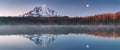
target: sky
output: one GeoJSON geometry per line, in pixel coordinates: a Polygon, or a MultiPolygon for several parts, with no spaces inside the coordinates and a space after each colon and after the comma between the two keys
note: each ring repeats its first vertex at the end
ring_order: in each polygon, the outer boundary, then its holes
{"type": "Polygon", "coordinates": [[[0,16],[18,16],[30,11],[31,10],[35,7],[38,6],[40,6],[44,4],[48,6],[46,7],[50,7],[49,8],[54,10],[61,15],[66,16],[89,16],[97,14],[110,13],[114,13],[120,11],[120,0],[0,0],[0,16]]]}

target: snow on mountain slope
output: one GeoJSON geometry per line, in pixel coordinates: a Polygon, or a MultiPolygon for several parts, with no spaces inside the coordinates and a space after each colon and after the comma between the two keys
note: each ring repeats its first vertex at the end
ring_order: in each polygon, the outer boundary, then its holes
{"type": "Polygon", "coordinates": [[[58,13],[53,10],[46,7],[46,5],[43,5],[39,7],[36,7],[32,10],[22,15],[25,16],[38,17],[56,17],[60,15],[56,14],[58,13]]]}

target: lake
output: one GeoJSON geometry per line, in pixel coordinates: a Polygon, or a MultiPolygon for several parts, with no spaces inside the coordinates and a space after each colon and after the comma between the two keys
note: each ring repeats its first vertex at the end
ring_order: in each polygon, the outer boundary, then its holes
{"type": "Polygon", "coordinates": [[[0,29],[0,50],[120,50],[120,26],[116,26],[110,25],[112,26],[104,25],[6,25],[2,26],[1,24],[0,29]]]}

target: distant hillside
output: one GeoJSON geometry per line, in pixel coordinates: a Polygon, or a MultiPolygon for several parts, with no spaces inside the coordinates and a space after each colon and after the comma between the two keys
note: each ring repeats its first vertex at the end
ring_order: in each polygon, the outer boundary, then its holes
{"type": "Polygon", "coordinates": [[[57,17],[59,16],[55,17],[56,16],[52,17],[28,17],[30,16],[26,17],[0,17],[0,22],[1,26],[3,24],[32,24],[47,25],[100,25],[98,24],[103,25],[119,25],[120,23],[120,12],[116,12],[118,13],[108,13],[100,14],[92,16],[80,17],[72,17],[72,18],[67,16],[57,17]]]}
{"type": "Polygon", "coordinates": [[[108,13],[100,14],[92,16],[88,16],[84,17],[84,19],[86,22],[86,24],[120,24],[120,12],[116,12],[118,13],[108,13]]]}

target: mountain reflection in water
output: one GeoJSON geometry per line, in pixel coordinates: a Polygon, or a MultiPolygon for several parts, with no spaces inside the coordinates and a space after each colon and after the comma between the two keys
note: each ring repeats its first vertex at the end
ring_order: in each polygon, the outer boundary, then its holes
{"type": "Polygon", "coordinates": [[[44,50],[74,50],[72,49],[78,50],[82,49],[83,50],[94,50],[92,49],[99,50],[112,50],[118,48],[116,49],[120,49],[119,46],[120,46],[119,41],[120,43],[120,33],[114,33],[116,32],[111,33],[107,33],[103,32],[104,33],[98,32],[94,32],[96,33],[69,33],[65,34],[67,33],[63,34],[65,33],[61,34],[46,34],[42,33],[30,34],[25,34],[9,35],[0,35],[0,49],[5,50],[41,50],[39,49],[44,50]]]}
{"type": "Polygon", "coordinates": [[[55,40],[57,36],[58,35],[50,34],[34,34],[32,35],[23,35],[24,37],[29,39],[35,43],[36,45],[40,45],[44,47],[49,43],[55,40]]]}
{"type": "Polygon", "coordinates": [[[87,26],[82,25],[78,26],[80,25],[75,26],[73,25],[69,26],[65,26],[61,25],[60,26],[56,25],[52,26],[54,25],[46,25],[48,26],[40,25],[16,25],[14,26],[0,26],[0,50],[120,50],[120,43],[119,45],[120,39],[120,26],[104,26],[100,25],[96,26],[92,26],[86,25],[87,26]]]}
{"type": "Polygon", "coordinates": [[[27,35],[24,35],[22,36],[34,42],[35,45],[39,46],[46,47],[46,45],[50,43],[51,42],[52,42],[58,37],[72,34],[73,35],[78,35],[78,36],[83,34],[86,35],[91,36],[89,35],[93,36],[107,38],[119,38],[120,37],[120,33],[114,33],[116,32],[110,33],[100,32],[97,32],[93,33],[74,33],[60,34],[44,34],[40,33],[27,35]]]}

